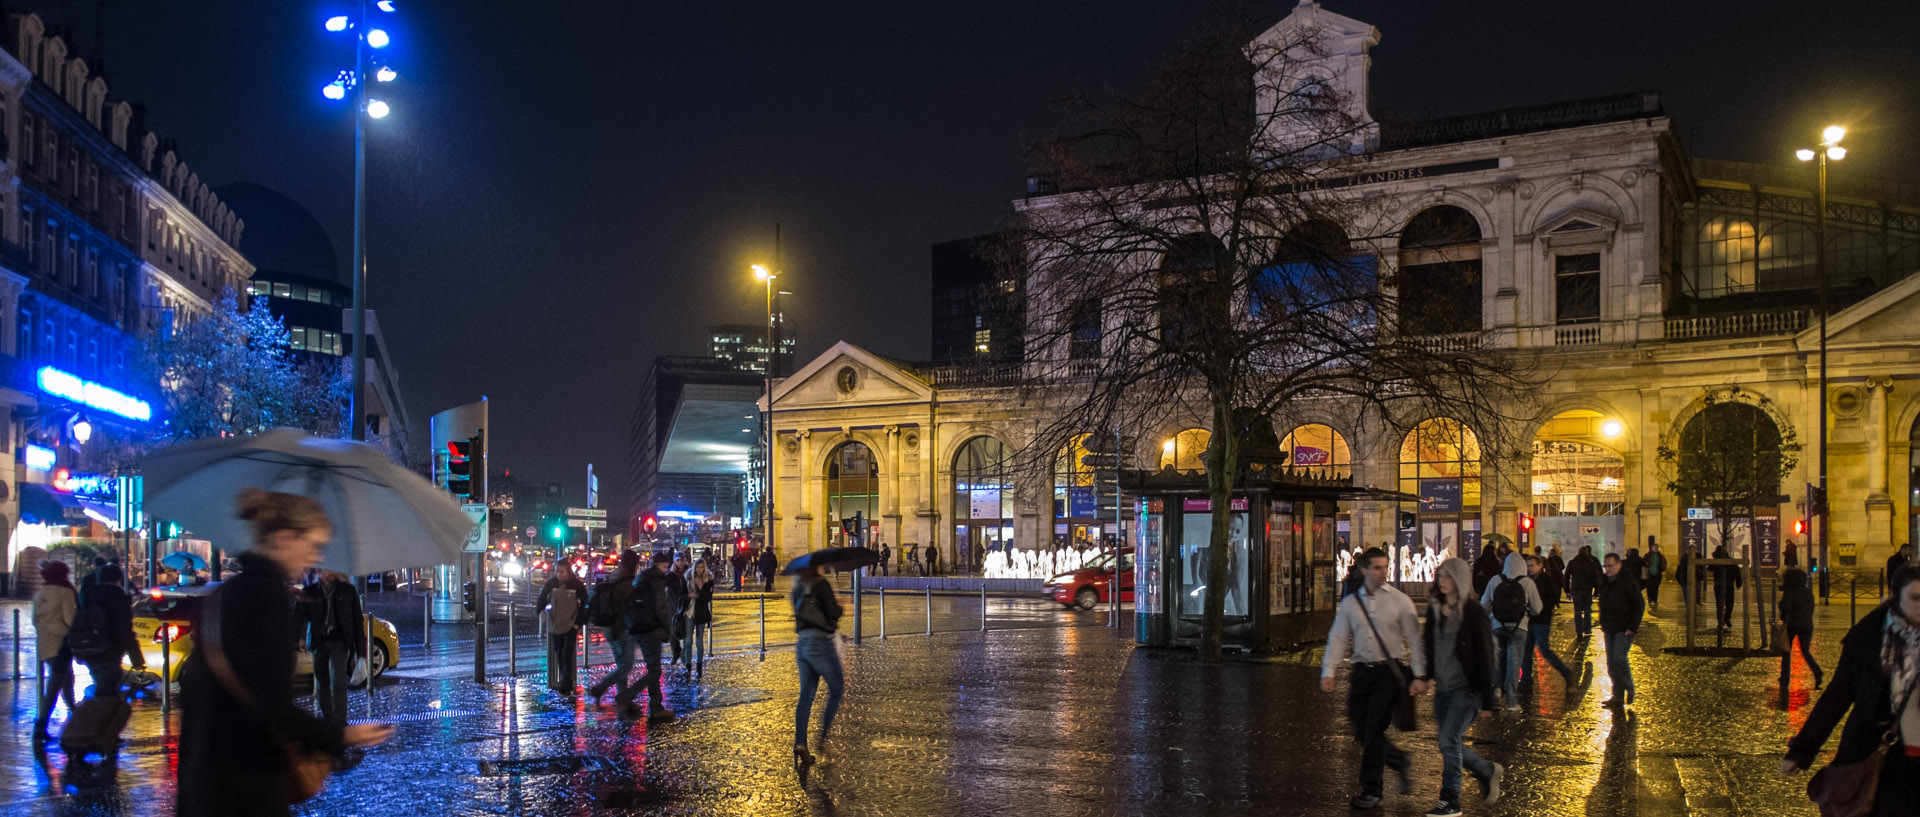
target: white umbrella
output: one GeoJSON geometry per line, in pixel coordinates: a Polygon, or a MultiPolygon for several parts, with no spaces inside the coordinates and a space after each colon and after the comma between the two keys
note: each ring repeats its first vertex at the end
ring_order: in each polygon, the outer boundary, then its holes
{"type": "Polygon", "coordinates": [[[383,451],[365,443],[317,437],[292,429],[275,429],[255,436],[204,439],[176,445],[149,455],[141,461],[147,514],[174,521],[225,550],[244,550],[252,545],[249,523],[237,517],[237,496],[247,486],[313,497],[330,517],[335,528],[321,567],[351,576],[457,562],[474,524],[450,494],[394,462],[383,451]]]}

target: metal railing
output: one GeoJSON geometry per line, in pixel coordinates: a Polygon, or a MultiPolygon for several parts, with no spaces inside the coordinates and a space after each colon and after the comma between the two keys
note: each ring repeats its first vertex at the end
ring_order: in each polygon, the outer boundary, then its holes
{"type": "Polygon", "coordinates": [[[1554,331],[1554,346],[1560,346],[1591,345],[1600,343],[1602,339],[1602,330],[1599,324],[1562,327],[1556,327],[1554,331]]]}

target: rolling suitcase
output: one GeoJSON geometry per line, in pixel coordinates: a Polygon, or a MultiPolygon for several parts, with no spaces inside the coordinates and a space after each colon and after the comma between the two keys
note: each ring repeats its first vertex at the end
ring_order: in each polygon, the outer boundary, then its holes
{"type": "Polygon", "coordinates": [[[118,695],[96,696],[81,701],[71,714],[60,735],[60,747],[71,758],[82,758],[89,754],[97,754],[109,758],[116,754],[121,734],[131,717],[131,706],[118,695]]]}

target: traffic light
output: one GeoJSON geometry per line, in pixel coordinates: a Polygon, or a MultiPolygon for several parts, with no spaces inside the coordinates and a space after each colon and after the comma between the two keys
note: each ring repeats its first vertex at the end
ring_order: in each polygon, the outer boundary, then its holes
{"type": "Polygon", "coordinates": [[[1397,525],[1399,530],[1410,530],[1417,527],[1417,518],[1415,513],[1401,510],[1398,514],[1397,525]]]}
{"type": "Polygon", "coordinates": [[[474,495],[473,480],[473,456],[477,451],[478,437],[448,442],[449,454],[447,465],[447,486],[449,491],[465,501],[471,501],[474,495]]]}
{"type": "Polygon", "coordinates": [[[1826,488],[1809,483],[1807,487],[1807,512],[1809,516],[1816,515],[1825,515],[1827,511],[1827,503],[1826,488]]]}
{"type": "Polygon", "coordinates": [[[1521,514],[1518,521],[1519,530],[1524,533],[1530,533],[1534,528],[1534,519],[1531,515],[1521,514]]]}
{"type": "Polygon", "coordinates": [[[642,522],[644,530],[651,535],[656,529],[658,524],[657,519],[654,515],[650,514],[643,518],[642,522]]]}
{"type": "Polygon", "coordinates": [[[472,581],[467,581],[463,587],[463,606],[468,613],[472,613],[476,605],[476,584],[472,581]]]}
{"type": "Polygon", "coordinates": [[[548,534],[549,538],[556,542],[560,542],[564,540],[565,534],[565,525],[561,520],[552,519],[548,527],[548,534]]]}
{"type": "Polygon", "coordinates": [[[1803,519],[1796,519],[1793,524],[1793,531],[1795,535],[1805,535],[1807,531],[1807,522],[1803,519]]]}

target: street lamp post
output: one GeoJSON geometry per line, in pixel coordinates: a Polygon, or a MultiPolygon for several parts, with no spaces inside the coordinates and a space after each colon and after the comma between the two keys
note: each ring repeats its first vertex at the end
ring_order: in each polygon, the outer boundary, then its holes
{"type": "Polygon", "coordinates": [[[369,8],[386,13],[395,12],[393,0],[359,0],[353,16],[334,16],[325,22],[326,30],[332,32],[352,32],[355,39],[354,67],[341,71],[331,83],[323,86],[322,93],[327,99],[344,100],[351,94],[354,107],[354,182],[352,271],[353,353],[348,421],[352,440],[364,440],[366,341],[365,301],[366,257],[366,164],[365,123],[368,118],[385,118],[391,107],[382,100],[369,96],[366,79],[387,83],[397,78],[396,72],[383,62],[375,59],[373,52],[388,46],[392,38],[384,29],[367,26],[369,8]]]}
{"type": "Polygon", "coordinates": [[[1817,168],[1815,236],[1816,252],[1815,264],[1819,314],[1818,363],[1818,462],[1820,559],[1822,568],[1831,569],[1829,549],[1831,500],[1828,494],[1828,440],[1829,436],[1828,375],[1828,339],[1827,320],[1829,308],[1826,267],[1827,164],[1829,160],[1838,161],[1845,158],[1848,150],[1839,144],[1846,134],[1844,127],[1834,125],[1823,129],[1821,143],[1813,148],[1801,148],[1795,152],[1798,160],[1816,162],[1817,168]]]}
{"type": "Polygon", "coordinates": [[[762,493],[761,517],[765,526],[762,546],[771,552],[774,545],[773,509],[774,505],[774,465],[775,447],[772,388],[777,349],[774,343],[774,325],[773,294],[778,273],[756,263],[752,268],[756,279],[764,283],[766,291],[766,331],[763,344],[766,354],[764,369],[765,397],[767,405],[763,418],[765,484],[762,493]]]}

